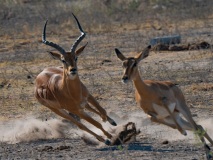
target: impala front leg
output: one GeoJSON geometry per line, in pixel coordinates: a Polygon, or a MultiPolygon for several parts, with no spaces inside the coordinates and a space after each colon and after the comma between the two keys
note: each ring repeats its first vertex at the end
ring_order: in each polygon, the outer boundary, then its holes
{"type": "Polygon", "coordinates": [[[77,114],[79,114],[79,116],[91,124],[98,128],[110,139],[112,138],[112,135],[105,130],[104,129],[101,124],[85,113],[86,112],[81,111],[77,114]]]}
{"type": "MultiPolygon", "coordinates": [[[[105,108],[104,110],[92,95],[89,95],[88,98],[88,102],[94,106],[98,111],[97,113],[100,113],[97,115],[101,115],[100,116],[104,122],[107,121],[112,125],[115,126],[117,126],[116,122],[108,116],[105,110],[105,108]]],[[[93,111],[94,109],[89,106],[93,111]]],[[[96,113],[95,111],[94,113],[96,113]]]]}
{"type": "Polygon", "coordinates": [[[150,118],[152,122],[156,122],[157,123],[166,125],[174,129],[176,129],[176,125],[174,124],[169,123],[167,122],[163,119],[159,119],[157,118],[157,114],[153,112],[147,112],[148,115],[150,115],[150,118]]]}
{"type": "Polygon", "coordinates": [[[101,116],[99,112],[94,109],[87,103],[85,106],[86,109],[100,116],[101,116]]]}
{"type": "Polygon", "coordinates": [[[90,130],[85,126],[81,123],[77,121],[66,112],[65,110],[61,109],[59,110],[54,108],[50,108],[51,110],[60,116],[66,119],[71,121],[73,123],[77,125],[80,129],[85,131],[89,133],[95,137],[100,141],[106,144],[106,145],[110,145],[111,142],[109,140],[105,140],[100,136],[90,130]]]}

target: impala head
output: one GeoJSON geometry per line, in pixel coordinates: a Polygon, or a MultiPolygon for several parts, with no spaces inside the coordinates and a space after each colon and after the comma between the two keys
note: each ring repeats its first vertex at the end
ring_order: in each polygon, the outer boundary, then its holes
{"type": "Polygon", "coordinates": [[[70,51],[67,52],[61,47],[59,45],[52,42],[46,40],[46,30],[47,20],[44,26],[42,37],[42,41],[43,43],[52,47],[56,49],[59,52],[49,52],[50,55],[55,59],[59,60],[63,63],[64,67],[64,70],[66,74],[70,79],[74,79],[76,77],[77,73],[77,59],[78,57],[84,49],[86,47],[87,43],[83,46],[76,50],[76,49],[78,45],[83,39],[85,36],[86,35],[81,26],[78,20],[74,14],[73,15],[77,23],[79,29],[81,33],[81,34],[78,38],[74,43],[71,48],[70,51]]]}
{"type": "Polygon", "coordinates": [[[118,58],[122,61],[122,65],[124,69],[124,73],[122,79],[123,83],[127,83],[130,80],[134,80],[135,76],[135,74],[138,68],[138,64],[141,60],[145,58],[149,55],[149,51],[151,48],[151,46],[149,46],[145,48],[142,52],[138,54],[134,57],[125,57],[116,47],[115,52],[118,58]]]}

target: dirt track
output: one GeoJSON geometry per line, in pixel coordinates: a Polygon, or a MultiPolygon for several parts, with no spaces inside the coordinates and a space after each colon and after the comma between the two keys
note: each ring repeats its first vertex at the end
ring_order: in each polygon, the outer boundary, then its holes
{"type": "MultiPolygon", "coordinates": [[[[103,107],[114,116],[119,125],[133,120],[141,131],[134,143],[128,145],[111,147],[103,145],[94,146],[86,144],[76,133],[81,133],[68,123],[61,123],[60,118],[38,103],[33,96],[34,80],[36,76],[44,67],[62,65],[50,58],[46,51],[52,50],[41,44],[41,29],[45,20],[49,18],[48,38],[59,43],[65,48],[69,48],[71,44],[78,35],[77,31],[70,15],[69,2],[67,6],[62,2],[49,4],[41,2],[37,3],[28,0],[24,1],[19,0],[20,8],[5,2],[2,6],[1,16],[0,45],[0,123],[0,147],[0,159],[92,159],[104,160],[109,159],[132,159],[143,160],[158,159],[167,160],[175,159],[196,160],[205,159],[203,147],[192,133],[185,137],[175,130],[149,122],[143,112],[136,104],[134,98],[134,90],[132,84],[125,85],[120,82],[122,71],[121,63],[116,57],[114,51],[115,46],[126,54],[133,55],[144,48],[152,37],[170,34],[178,32],[182,35],[182,41],[186,43],[204,40],[212,45],[212,27],[213,22],[211,18],[206,18],[205,20],[188,17],[182,21],[180,21],[181,25],[175,26],[176,22],[171,23],[160,23],[163,18],[156,22],[156,16],[152,17],[153,11],[145,21],[138,19],[136,13],[132,14],[136,19],[135,25],[132,19],[118,22],[119,18],[125,17],[124,12],[118,12],[114,16],[111,12],[105,15],[112,15],[114,22],[100,16],[95,19],[90,18],[96,15],[87,11],[76,14],[83,23],[87,32],[87,36],[82,44],[89,42],[85,51],[79,58],[79,70],[80,78],[103,107]],[[55,128],[48,123],[53,117],[61,126],[55,128]],[[21,141],[16,144],[7,144],[4,140],[21,141]],[[119,119],[115,114],[121,117],[127,115],[126,119],[119,119]],[[62,129],[59,135],[55,129],[62,129]],[[51,12],[56,5],[55,12],[51,12]],[[23,141],[33,139],[27,143],[23,141]],[[90,24],[91,19],[95,22],[90,24]],[[34,118],[29,120],[29,116],[34,118]],[[88,13],[89,17],[85,18],[88,13]]],[[[151,52],[149,57],[139,64],[143,79],[168,80],[178,83],[183,92],[195,120],[201,123],[213,139],[213,101],[212,97],[213,93],[213,56],[212,49],[200,50],[176,52],[151,52]]],[[[73,3],[73,11],[77,11],[73,3]]],[[[109,129],[107,124],[105,127],[109,129]]]]}
{"type": "MultiPolygon", "coordinates": [[[[152,124],[145,118],[144,114],[132,113],[133,118],[124,118],[133,121],[135,121],[141,130],[141,134],[137,137],[137,141],[132,143],[120,146],[106,146],[102,144],[97,145],[85,143],[79,136],[82,132],[77,130],[67,123],[56,120],[39,121],[32,118],[20,120],[19,123],[16,121],[10,123],[10,130],[4,125],[5,138],[9,138],[12,142],[32,140],[28,142],[21,142],[14,144],[1,143],[0,151],[1,159],[176,159],[174,160],[183,159],[201,159],[205,156],[203,148],[199,141],[194,138],[193,134],[189,134],[188,138],[180,135],[178,132],[167,127],[152,124]],[[60,129],[64,134],[57,135],[54,130],[60,129]],[[53,138],[48,139],[51,133],[53,138]],[[39,140],[39,134],[43,140],[39,140]],[[139,123],[139,116],[142,123],[139,123]],[[62,126],[56,125],[57,123],[62,126]]],[[[124,119],[120,119],[114,116],[114,117],[119,124],[124,123],[124,119]]]]}
{"type": "Polygon", "coordinates": [[[162,159],[167,160],[172,159],[176,160],[183,159],[185,160],[192,159],[190,160],[201,159],[204,157],[203,152],[204,152],[202,148],[193,145],[183,141],[170,143],[171,144],[163,144],[156,139],[147,139],[143,138],[145,139],[140,139],[140,142],[134,143],[127,146],[125,145],[123,149],[116,147],[101,147],[99,148],[91,146],[86,145],[79,139],[60,139],[31,142],[29,143],[19,143],[15,145],[6,145],[2,144],[1,149],[1,159],[88,159],[86,160],[93,159],[121,159],[119,160],[126,159],[142,159],[146,160],[151,159],[162,159]]]}

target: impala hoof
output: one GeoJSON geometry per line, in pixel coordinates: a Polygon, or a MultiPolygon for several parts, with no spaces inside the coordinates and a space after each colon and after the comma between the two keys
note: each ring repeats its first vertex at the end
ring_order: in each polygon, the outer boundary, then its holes
{"type": "Polygon", "coordinates": [[[209,146],[209,145],[206,144],[205,147],[210,151],[211,150],[209,146]]]}
{"type": "Polygon", "coordinates": [[[114,120],[111,124],[110,122],[111,125],[116,126],[117,126],[117,124],[114,120]]]}
{"type": "Polygon", "coordinates": [[[107,139],[105,142],[105,144],[109,146],[110,144],[111,146],[111,141],[107,139]]]}
{"type": "Polygon", "coordinates": [[[185,130],[182,134],[185,136],[187,136],[187,132],[185,130]]]}
{"type": "Polygon", "coordinates": [[[109,117],[107,117],[108,122],[112,125],[115,126],[117,126],[116,122],[112,119],[109,117]]]}
{"type": "Polygon", "coordinates": [[[207,160],[213,160],[213,156],[212,153],[209,153],[207,156],[207,160]]]}

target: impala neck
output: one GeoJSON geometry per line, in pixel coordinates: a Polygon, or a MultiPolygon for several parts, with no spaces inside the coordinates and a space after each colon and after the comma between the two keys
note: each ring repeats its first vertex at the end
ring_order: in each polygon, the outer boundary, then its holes
{"type": "Polygon", "coordinates": [[[76,100],[79,96],[80,98],[79,93],[81,96],[81,82],[78,75],[75,75],[77,76],[73,79],[70,79],[65,72],[64,70],[63,74],[62,87],[63,90],[65,90],[67,95],[72,95],[72,97],[77,97],[76,100]],[[74,91],[74,95],[73,93],[74,91]]]}
{"type": "Polygon", "coordinates": [[[135,73],[135,75],[133,79],[133,83],[137,91],[140,95],[144,95],[147,94],[148,87],[147,86],[141,78],[139,72],[138,68],[135,73]]]}

